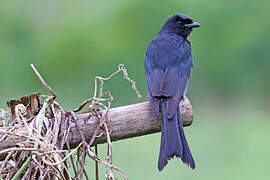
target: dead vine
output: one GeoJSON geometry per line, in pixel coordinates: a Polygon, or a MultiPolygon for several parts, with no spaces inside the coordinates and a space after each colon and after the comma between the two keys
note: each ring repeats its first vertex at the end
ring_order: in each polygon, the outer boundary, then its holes
{"type": "MultiPolygon", "coordinates": [[[[107,180],[115,180],[115,170],[126,180],[128,179],[124,172],[113,164],[113,160],[112,145],[110,137],[110,130],[108,126],[108,113],[113,101],[113,97],[110,92],[103,89],[104,82],[110,79],[117,74],[122,72],[125,79],[130,82],[132,87],[139,98],[141,97],[134,80],[130,78],[124,65],[120,64],[116,72],[107,77],[96,76],[94,93],[93,97],[85,100],[78,108],[66,112],[55,100],[57,95],[53,90],[44,80],[35,67],[31,64],[32,68],[44,87],[48,89],[52,96],[45,96],[43,103],[39,102],[37,107],[32,107],[31,103],[27,104],[23,100],[15,102],[14,108],[12,110],[12,104],[15,101],[10,101],[9,106],[9,114],[0,108],[0,127],[9,127],[8,132],[0,132],[0,138],[0,142],[8,136],[13,135],[24,137],[26,141],[17,145],[17,147],[1,150],[0,154],[6,154],[5,160],[0,161],[0,179],[13,180],[20,179],[24,180],[45,179],[61,179],[66,180],[77,179],[89,179],[89,172],[87,173],[84,167],[87,156],[96,161],[96,167],[94,172],[96,173],[96,179],[99,179],[98,168],[98,164],[103,164],[107,170],[105,175],[107,180]],[[88,103],[88,111],[99,119],[99,123],[92,137],[88,143],[79,127],[76,126],[80,134],[82,142],[76,148],[71,149],[67,138],[70,134],[70,123],[74,123],[77,125],[77,113],[83,109],[88,103]],[[92,148],[96,137],[102,135],[106,136],[107,142],[107,153],[104,161],[97,153],[97,145],[95,145],[95,154],[92,148]],[[26,134],[15,133],[14,129],[24,126],[27,130],[26,134]],[[76,159],[73,158],[76,154],[76,159]]],[[[38,93],[38,102],[40,97],[38,93]]]]}

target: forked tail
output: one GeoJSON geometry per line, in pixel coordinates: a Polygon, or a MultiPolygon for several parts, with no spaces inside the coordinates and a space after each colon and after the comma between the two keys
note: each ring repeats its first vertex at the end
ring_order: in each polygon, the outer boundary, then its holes
{"type": "Polygon", "coordinates": [[[191,153],[184,133],[183,128],[182,122],[179,110],[178,108],[172,119],[168,119],[166,115],[167,101],[165,100],[161,100],[162,120],[161,141],[159,157],[158,164],[158,168],[160,172],[167,164],[169,160],[175,156],[181,158],[184,163],[185,163],[193,169],[195,169],[195,164],[191,153]]]}

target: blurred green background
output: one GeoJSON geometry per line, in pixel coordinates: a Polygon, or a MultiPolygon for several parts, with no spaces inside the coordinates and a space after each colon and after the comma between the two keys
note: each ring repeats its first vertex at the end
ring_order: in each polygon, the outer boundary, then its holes
{"type": "MultiPolygon", "coordinates": [[[[197,165],[196,171],[192,170],[182,164],[179,159],[171,160],[165,169],[161,172],[157,172],[157,162],[160,140],[160,133],[121,141],[113,143],[114,161],[117,166],[127,173],[130,180],[145,179],[184,179],[188,180],[199,179],[266,179],[270,178],[269,107],[270,37],[270,1],[234,0],[220,1],[200,0],[174,0],[170,1],[144,0],[122,0],[76,1],[69,0],[55,1],[12,1],[2,0],[0,4],[0,108],[6,108],[5,101],[38,91],[48,94],[30,68],[30,63],[34,63],[46,80],[58,94],[57,101],[67,110],[76,107],[85,99],[92,96],[95,75],[108,76],[117,69],[118,64],[126,64],[130,77],[136,80],[137,87],[143,95],[143,99],[137,99],[128,82],[119,75],[105,83],[105,88],[111,91],[115,99],[113,106],[117,106],[135,103],[147,100],[144,73],[144,53],[148,44],[155,36],[166,19],[171,15],[177,12],[184,13],[201,23],[201,28],[195,29],[189,38],[192,44],[194,61],[195,65],[191,76],[188,93],[194,108],[194,122],[192,126],[185,129],[186,134],[197,165]]],[[[94,165],[90,160],[87,164],[88,171],[94,171],[94,165]]],[[[99,149],[104,154],[106,147],[102,144],[99,149]]],[[[101,179],[105,178],[101,172],[101,179]]]]}

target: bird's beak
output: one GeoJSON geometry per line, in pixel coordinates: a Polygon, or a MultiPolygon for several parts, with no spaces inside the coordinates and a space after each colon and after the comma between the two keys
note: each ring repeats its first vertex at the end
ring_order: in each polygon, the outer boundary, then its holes
{"type": "Polygon", "coordinates": [[[196,22],[194,22],[190,24],[186,24],[185,27],[189,28],[193,28],[200,27],[200,24],[196,22]]]}

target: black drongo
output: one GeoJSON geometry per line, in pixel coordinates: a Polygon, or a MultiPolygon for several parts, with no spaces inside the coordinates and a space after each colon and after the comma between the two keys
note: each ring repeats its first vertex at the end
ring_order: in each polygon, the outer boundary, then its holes
{"type": "Polygon", "coordinates": [[[175,14],[169,18],[160,30],[156,38],[151,41],[147,49],[145,59],[145,71],[148,96],[151,108],[153,119],[157,119],[159,112],[159,108],[161,105],[162,123],[162,129],[160,150],[158,164],[158,169],[161,171],[166,165],[168,160],[169,160],[175,156],[181,158],[183,162],[192,168],[195,169],[195,164],[184,133],[179,108],[179,102],[185,95],[191,70],[193,63],[191,47],[190,43],[187,39],[193,28],[200,27],[200,24],[191,20],[188,16],[181,14],[175,14]]]}

